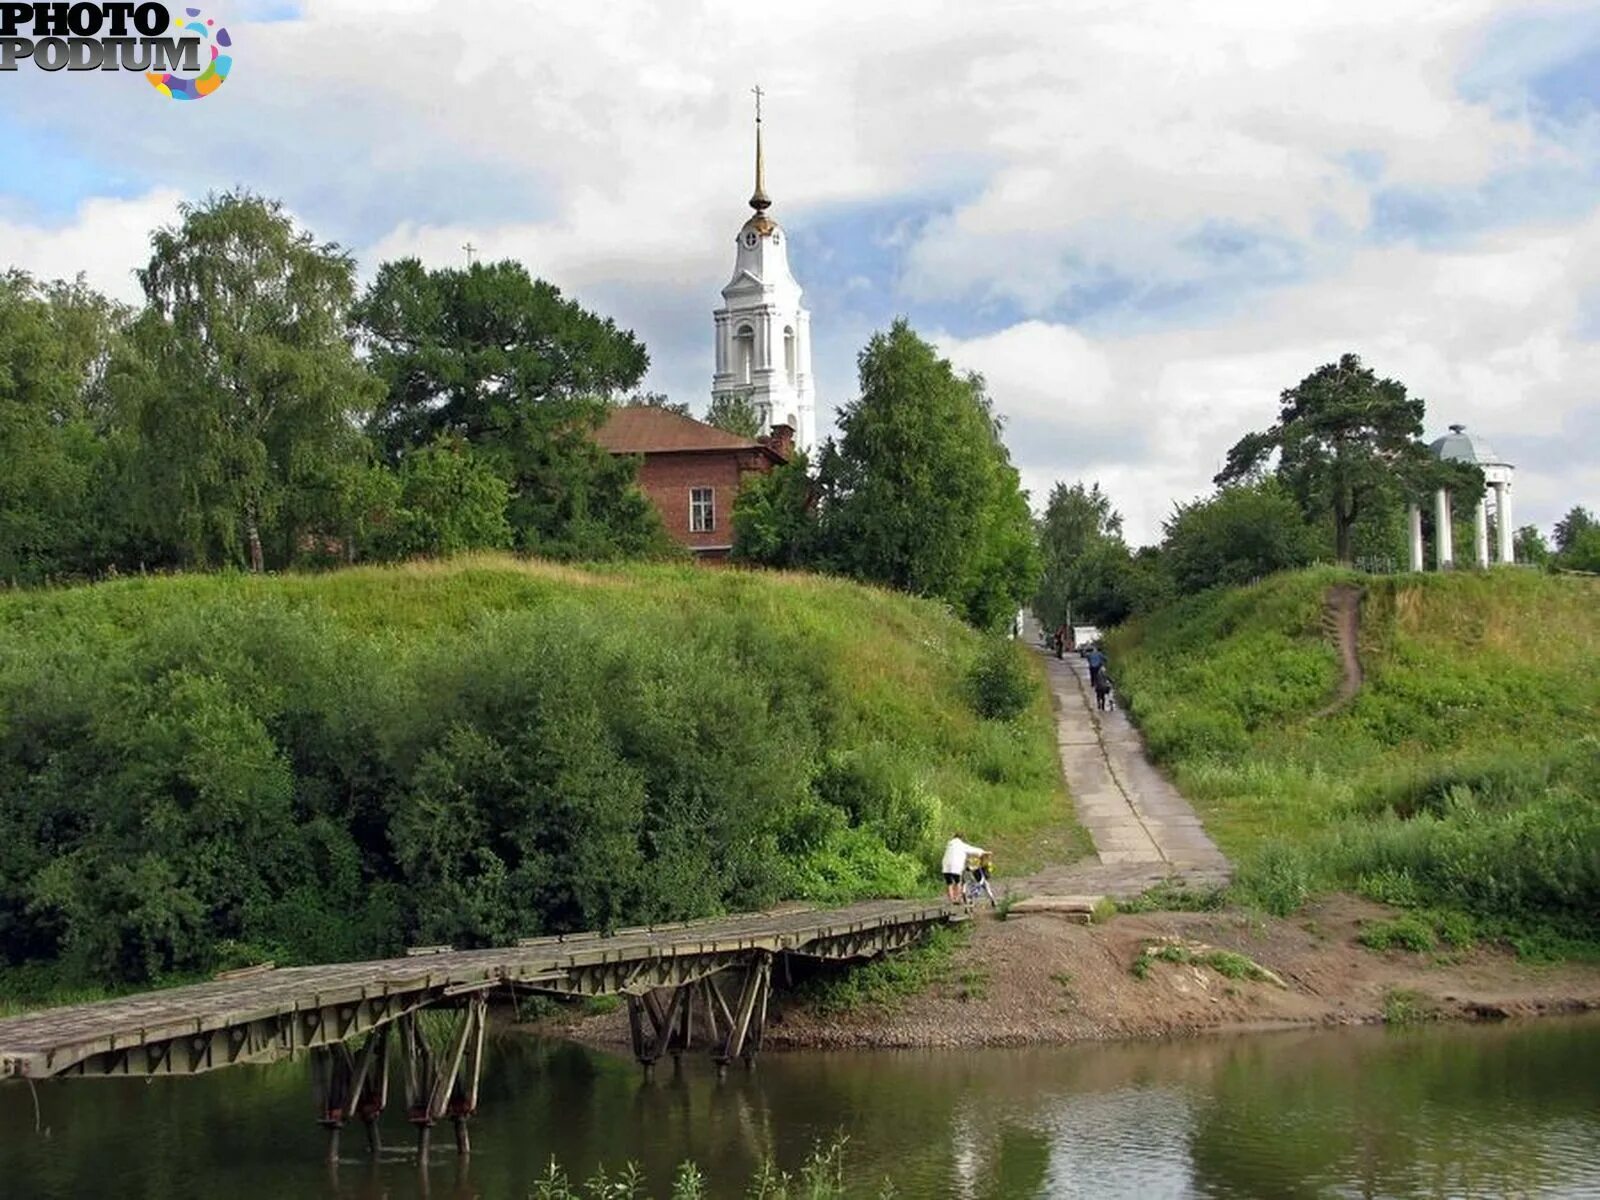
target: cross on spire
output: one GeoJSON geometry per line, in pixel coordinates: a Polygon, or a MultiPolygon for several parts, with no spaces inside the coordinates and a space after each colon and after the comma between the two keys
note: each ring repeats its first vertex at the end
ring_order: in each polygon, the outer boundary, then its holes
{"type": "Polygon", "coordinates": [[[462,246],[466,255],[469,268],[474,264],[475,258],[478,248],[469,241],[462,246]]]}
{"type": "Polygon", "coordinates": [[[756,143],[755,188],[749,203],[759,214],[769,207],[771,202],[765,191],[764,180],[764,160],[762,138],[762,100],[765,93],[759,84],[752,89],[756,103],[756,143]]]}

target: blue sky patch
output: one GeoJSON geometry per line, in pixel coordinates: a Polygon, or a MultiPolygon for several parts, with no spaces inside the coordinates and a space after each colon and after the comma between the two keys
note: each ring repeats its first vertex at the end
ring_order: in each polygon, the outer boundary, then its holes
{"type": "Polygon", "coordinates": [[[1588,161],[1581,167],[1554,167],[1506,172],[1490,178],[1480,188],[1462,190],[1384,189],[1374,193],[1369,238],[1379,244],[1410,242],[1424,246],[1445,246],[1490,229],[1581,217],[1593,209],[1600,176],[1600,164],[1588,161]]]}
{"type": "Polygon", "coordinates": [[[70,217],[85,200],[98,197],[127,198],[148,191],[151,181],[139,172],[109,166],[78,150],[69,138],[32,128],[0,112],[0,163],[4,164],[5,181],[0,201],[11,215],[51,222],[70,217]]]}

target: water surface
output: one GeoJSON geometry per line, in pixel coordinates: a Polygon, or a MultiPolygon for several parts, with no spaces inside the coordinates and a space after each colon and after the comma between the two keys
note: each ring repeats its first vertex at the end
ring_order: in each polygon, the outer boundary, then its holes
{"type": "Polygon", "coordinates": [[[750,1074],[737,1067],[723,1081],[698,1055],[646,1082],[631,1059],[503,1035],[492,1045],[468,1164],[459,1163],[443,1126],[428,1171],[419,1171],[401,1111],[387,1114],[385,1154],[368,1162],[359,1128],[346,1131],[342,1161],[327,1165],[303,1063],[233,1070],[191,1079],[66,1081],[38,1086],[40,1134],[28,1086],[0,1086],[0,1193],[9,1198],[124,1197],[134,1200],[310,1198],[523,1197],[553,1155],[575,1174],[636,1159],[660,1195],[676,1163],[691,1157],[710,1175],[713,1197],[739,1197],[754,1165],[767,1156],[793,1170],[817,1139],[847,1133],[851,1179],[867,1197],[889,1176],[899,1198],[1156,1197],[1600,1197],[1600,1019],[1480,1027],[1315,1032],[1022,1051],[768,1054],[750,1074]]]}

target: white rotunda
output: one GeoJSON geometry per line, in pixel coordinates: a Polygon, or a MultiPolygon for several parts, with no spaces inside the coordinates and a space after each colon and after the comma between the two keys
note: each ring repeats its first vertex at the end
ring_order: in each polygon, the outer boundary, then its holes
{"type": "Polygon", "coordinates": [[[765,191],[759,88],[757,98],[755,188],[749,202],[754,211],[738,232],[733,278],[722,290],[723,306],[715,310],[715,369],[712,397],[747,396],[760,416],[763,429],[785,424],[793,430],[796,448],[809,453],[815,445],[816,424],[809,313],[801,304],[802,290],[790,270],[784,230],[766,214],[771,202],[765,191]]]}
{"type": "MultiPolygon", "coordinates": [[[[1489,534],[1490,495],[1493,499],[1498,551],[1493,561],[1503,565],[1514,564],[1514,525],[1512,487],[1515,468],[1492,450],[1483,439],[1469,433],[1464,425],[1449,426],[1449,433],[1433,442],[1429,450],[1441,460],[1475,464],[1482,470],[1488,490],[1478,502],[1475,514],[1475,562],[1484,569],[1491,565],[1489,534]]],[[[1435,496],[1435,563],[1438,570],[1449,570],[1455,565],[1452,499],[1449,490],[1441,488],[1435,496]]],[[[1411,570],[1425,570],[1421,509],[1413,503],[1408,510],[1411,570]]]]}

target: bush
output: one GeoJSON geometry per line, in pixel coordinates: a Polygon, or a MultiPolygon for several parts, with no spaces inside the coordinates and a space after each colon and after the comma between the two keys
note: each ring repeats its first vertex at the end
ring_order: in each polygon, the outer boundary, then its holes
{"type": "Polygon", "coordinates": [[[1041,704],[1006,724],[978,720],[961,698],[966,669],[981,640],[937,605],[835,581],[649,565],[586,571],[498,558],[286,577],[177,577],[0,597],[0,972],[52,991],[189,977],[244,958],[294,963],[374,957],[417,943],[489,944],[529,935],[704,916],[794,898],[829,902],[918,893],[932,885],[932,842],[952,823],[1017,840],[1060,817],[1052,728],[1041,704]]]}
{"type": "Polygon", "coordinates": [[[1310,899],[1312,892],[1312,874],[1307,855],[1303,849],[1284,841],[1273,841],[1265,844],[1250,858],[1240,866],[1236,876],[1236,887],[1241,897],[1276,916],[1288,916],[1299,910],[1310,899]]]}
{"type": "Polygon", "coordinates": [[[967,682],[970,699],[974,710],[985,719],[1008,721],[1017,718],[1027,710],[1038,694],[1038,680],[1015,641],[1002,638],[994,638],[987,641],[968,673],[967,682]]]}
{"type": "Polygon", "coordinates": [[[1430,951],[1435,947],[1434,929],[1431,922],[1416,914],[1406,914],[1397,918],[1371,922],[1364,926],[1357,939],[1361,944],[1371,949],[1382,951],[1398,948],[1418,953],[1430,951]]]}
{"type": "Polygon", "coordinates": [[[929,850],[940,820],[940,806],[918,769],[882,743],[873,743],[859,749],[830,755],[815,784],[818,797],[846,813],[851,824],[871,829],[891,851],[917,853],[929,850]]]}

